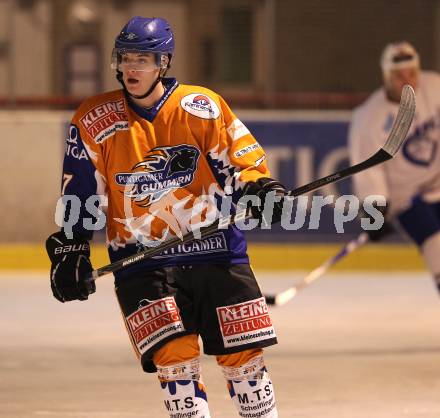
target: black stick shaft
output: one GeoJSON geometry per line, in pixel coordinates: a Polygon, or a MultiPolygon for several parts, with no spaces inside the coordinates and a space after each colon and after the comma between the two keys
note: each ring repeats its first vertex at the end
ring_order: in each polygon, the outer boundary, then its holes
{"type": "MultiPolygon", "coordinates": [[[[149,248],[141,252],[117,261],[93,271],[92,278],[95,279],[106,274],[115,272],[121,269],[159,254],[180,244],[190,242],[198,239],[202,239],[221,229],[226,229],[229,225],[233,225],[239,220],[243,220],[249,218],[243,209],[234,215],[224,218],[218,219],[208,226],[202,227],[195,232],[190,231],[181,237],[176,236],[171,239],[164,242],[153,248],[149,248]]],[[[376,154],[361,163],[351,166],[295,189],[289,192],[289,196],[295,197],[321,188],[328,184],[334,183],[392,158],[392,156],[381,148],[376,154]]]]}

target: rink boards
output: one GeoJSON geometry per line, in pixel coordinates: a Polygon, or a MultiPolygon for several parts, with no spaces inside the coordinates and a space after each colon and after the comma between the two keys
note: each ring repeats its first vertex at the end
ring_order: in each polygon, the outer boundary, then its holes
{"type": "MultiPolygon", "coordinates": [[[[315,268],[339,251],[341,244],[312,244],[290,245],[283,243],[273,244],[251,243],[248,247],[251,264],[255,270],[302,270],[307,271],[315,268]]],[[[409,244],[399,244],[377,245],[369,244],[349,255],[333,267],[331,271],[419,271],[425,268],[416,248],[409,244]]],[[[43,242],[39,244],[7,244],[0,245],[0,270],[42,270],[49,271],[49,263],[43,242]]],[[[107,252],[103,244],[92,245],[92,263],[95,268],[100,267],[109,263],[107,252]]]]}

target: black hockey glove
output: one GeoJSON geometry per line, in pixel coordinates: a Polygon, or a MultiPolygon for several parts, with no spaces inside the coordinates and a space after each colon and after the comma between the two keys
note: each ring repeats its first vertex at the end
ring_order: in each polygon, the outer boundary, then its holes
{"type": "Polygon", "coordinates": [[[260,220],[263,223],[269,224],[279,222],[281,219],[284,196],[286,196],[288,192],[282,184],[274,179],[264,177],[257,180],[257,182],[249,182],[244,186],[243,195],[256,195],[260,200],[260,204],[256,206],[254,205],[251,206],[251,212],[253,217],[260,220]]]}
{"type": "MultiPolygon", "coordinates": [[[[391,223],[387,220],[386,215],[388,211],[388,206],[379,206],[375,203],[372,204],[374,208],[381,213],[384,218],[384,222],[382,226],[378,229],[372,230],[365,230],[369,237],[369,241],[376,242],[382,240],[383,238],[392,233],[394,229],[391,223]]],[[[363,211],[363,217],[371,219],[371,223],[375,222],[373,218],[368,212],[363,211]]]]}
{"type": "Polygon", "coordinates": [[[51,235],[46,242],[46,249],[52,264],[50,275],[52,292],[54,297],[61,302],[76,300],[84,300],[88,299],[88,295],[96,291],[96,287],[94,281],[86,281],[87,276],[93,269],[90,260],[90,247],[88,241],[80,239],[69,239],[65,236],[64,232],[60,231],[51,235]]]}

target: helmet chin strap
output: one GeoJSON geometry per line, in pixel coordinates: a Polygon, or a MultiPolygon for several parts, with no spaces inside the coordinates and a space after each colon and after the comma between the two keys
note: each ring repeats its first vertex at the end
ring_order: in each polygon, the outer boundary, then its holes
{"type": "Polygon", "coordinates": [[[117,76],[116,76],[118,80],[122,85],[125,92],[131,97],[137,99],[143,99],[149,96],[154,90],[158,83],[162,80],[163,76],[162,74],[159,74],[157,78],[152,84],[145,94],[139,95],[135,95],[130,93],[126,87],[126,86],[123,80],[123,75],[121,71],[117,71],[117,76]]]}

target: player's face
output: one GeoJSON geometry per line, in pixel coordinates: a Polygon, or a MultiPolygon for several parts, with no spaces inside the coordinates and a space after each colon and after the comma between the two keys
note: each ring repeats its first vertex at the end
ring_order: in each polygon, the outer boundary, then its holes
{"type": "Polygon", "coordinates": [[[411,68],[406,68],[392,71],[385,79],[385,88],[389,97],[392,100],[399,102],[402,90],[405,84],[409,84],[415,89],[417,86],[419,74],[419,70],[416,66],[411,68]]]}
{"type": "Polygon", "coordinates": [[[137,53],[126,53],[121,57],[121,61],[118,67],[122,71],[124,83],[129,93],[135,95],[143,95],[157,78],[159,74],[159,68],[157,67],[155,55],[151,53],[145,53],[141,54],[137,53]]]}

